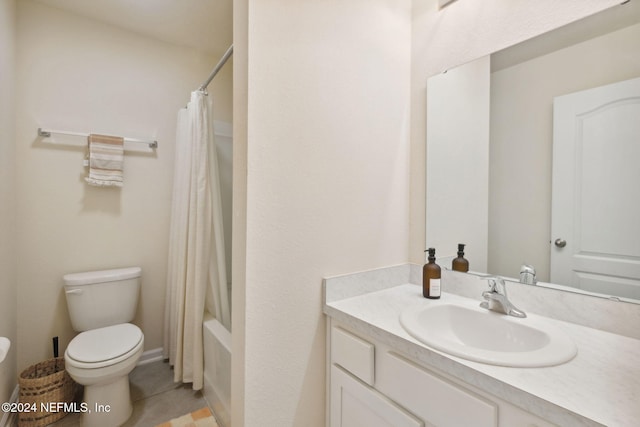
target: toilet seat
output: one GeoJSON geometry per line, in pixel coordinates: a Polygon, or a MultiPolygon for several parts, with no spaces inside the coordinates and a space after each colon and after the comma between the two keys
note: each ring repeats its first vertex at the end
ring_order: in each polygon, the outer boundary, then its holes
{"type": "Polygon", "coordinates": [[[68,346],[65,355],[68,359],[67,362],[77,367],[93,369],[109,366],[120,362],[126,359],[138,351],[143,344],[143,332],[136,326],[129,323],[125,323],[82,332],[71,341],[68,346]]]}

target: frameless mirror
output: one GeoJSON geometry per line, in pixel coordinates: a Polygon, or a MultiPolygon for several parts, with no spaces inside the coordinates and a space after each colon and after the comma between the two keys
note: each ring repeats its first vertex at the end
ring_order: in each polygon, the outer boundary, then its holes
{"type": "Polygon", "coordinates": [[[563,289],[640,300],[640,105],[640,2],[635,1],[602,12],[429,79],[427,85],[427,214],[426,225],[428,245],[440,244],[451,252],[457,243],[468,243],[471,270],[519,279],[523,264],[534,266],[537,281],[558,284],[563,289]],[[462,191],[458,206],[450,204],[455,191],[462,191]]]}

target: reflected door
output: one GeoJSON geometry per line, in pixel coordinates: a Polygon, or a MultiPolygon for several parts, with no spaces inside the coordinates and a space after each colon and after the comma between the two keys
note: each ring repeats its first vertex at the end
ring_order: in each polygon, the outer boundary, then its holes
{"type": "Polygon", "coordinates": [[[550,266],[551,282],[566,284],[583,290],[632,298],[640,298],[640,77],[555,98],[554,105],[551,254],[550,266]]]}

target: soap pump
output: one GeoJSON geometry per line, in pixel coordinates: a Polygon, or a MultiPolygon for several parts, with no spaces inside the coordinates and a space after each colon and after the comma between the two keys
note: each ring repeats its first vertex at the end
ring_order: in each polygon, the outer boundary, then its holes
{"type": "Polygon", "coordinates": [[[429,248],[426,252],[428,251],[428,261],[423,268],[423,297],[431,299],[439,299],[441,295],[441,269],[439,265],[435,263],[435,248],[429,248]]]}
{"type": "Polygon", "coordinates": [[[453,259],[452,264],[452,270],[462,272],[468,272],[469,268],[469,264],[468,260],[464,258],[464,250],[465,244],[460,243],[458,246],[457,258],[453,259]]]}

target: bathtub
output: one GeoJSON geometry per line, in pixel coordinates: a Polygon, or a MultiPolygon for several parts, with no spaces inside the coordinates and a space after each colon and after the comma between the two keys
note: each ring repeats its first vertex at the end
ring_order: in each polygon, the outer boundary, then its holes
{"type": "Polygon", "coordinates": [[[209,313],[205,313],[203,325],[204,363],[204,383],[203,394],[205,399],[214,412],[217,420],[222,427],[230,427],[231,367],[231,334],[222,324],[209,313]]]}

